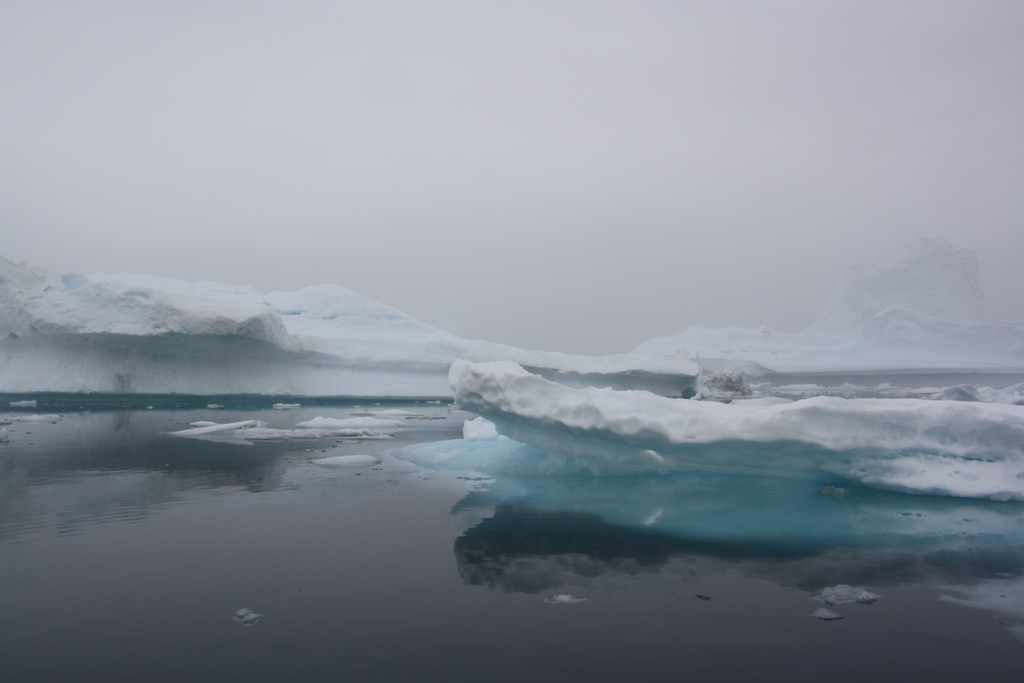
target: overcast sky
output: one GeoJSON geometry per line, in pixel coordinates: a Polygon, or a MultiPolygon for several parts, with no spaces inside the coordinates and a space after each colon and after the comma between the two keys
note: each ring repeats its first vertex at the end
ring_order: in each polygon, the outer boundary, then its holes
{"type": "Polygon", "coordinates": [[[310,2],[0,2],[0,255],[62,272],[135,272],[245,284],[270,292],[329,282],[350,288],[457,334],[533,348],[585,353],[622,353],[648,338],[697,326],[760,325],[793,332],[812,322],[845,268],[886,256],[917,237],[942,237],[978,252],[990,320],[1024,324],[1024,2],[865,2],[310,2]]]}

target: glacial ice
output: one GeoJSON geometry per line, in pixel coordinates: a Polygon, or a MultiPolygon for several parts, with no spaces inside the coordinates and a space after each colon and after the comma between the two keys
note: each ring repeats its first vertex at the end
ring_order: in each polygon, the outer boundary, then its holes
{"type": "Polygon", "coordinates": [[[456,337],[352,291],[332,285],[313,286],[293,293],[273,292],[266,295],[248,287],[207,282],[189,282],[137,274],[60,275],[0,258],[0,393],[52,392],[142,394],[435,397],[451,395],[446,380],[448,367],[456,359],[487,360],[511,358],[552,378],[570,384],[638,388],[678,397],[692,390],[699,368],[691,357],[657,358],[627,355],[588,358],[534,351],[456,337]]]}
{"type": "MultiPolygon", "coordinates": [[[[1021,406],[991,403],[910,399],[847,399],[821,396],[775,405],[757,405],[669,399],[644,392],[592,388],[574,389],[546,380],[509,361],[474,363],[459,361],[452,365],[450,377],[458,407],[488,418],[499,433],[534,450],[523,451],[510,444],[491,447],[516,461],[497,465],[522,473],[531,461],[547,474],[611,474],[678,471],[695,468],[753,472],[824,471],[875,487],[913,492],[1007,500],[1024,500],[1024,410],[1021,406]]],[[[466,458],[466,453],[451,452],[447,459],[466,458]]]]}

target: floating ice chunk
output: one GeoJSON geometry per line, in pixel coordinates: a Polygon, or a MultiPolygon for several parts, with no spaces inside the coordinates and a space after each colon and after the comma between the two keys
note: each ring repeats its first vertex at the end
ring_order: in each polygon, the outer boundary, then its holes
{"type": "Polygon", "coordinates": [[[698,398],[717,400],[728,400],[747,397],[753,393],[750,385],[746,382],[742,371],[735,370],[710,373],[702,377],[698,398]]]}
{"type": "Polygon", "coordinates": [[[338,418],[317,417],[310,420],[298,423],[296,427],[300,429],[337,430],[373,430],[379,432],[392,432],[409,426],[403,421],[382,419],[370,417],[338,418]]]}
{"type": "Polygon", "coordinates": [[[355,417],[369,417],[392,418],[416,418],[424,416],[420,413],[413,412],[399,409],[386,409],[382,410],[361,410],[352,412],[351,415],[355,417]]]}
{"type": "Polygon", "coordinates": [[[301,404],[295,403],[275,403],[271,408],[278,410],[284,410],[295,409],[301,407],[301,404]]]}
{"type": "Polygon", "coordinates": [[[544,602],[550,604],[575,604],[583,602],[587,600],[587,597],[568,594],[556,594],[548,596],[544,599],[544,602]]]}
{"type": "Polygon", "coordinates": [[[240,608],[233,616],[233,620],[245,627],[250,627],[259,622],[263,615],[247,608],[240,608]]]}
{"type": "Polygon", "coordinates": [[[218,424],[218,423],[210,421],[194,421],[189,423],[189,428],[201,428],[214,426],[218,424]]]}
{"type": "Polygon", "coordinates": [[[967,401],[974,402],[983,400],[977,388],[973,386],[965,384],[945,388],[934,397],[939,400],[944,400],[967,401]]]}
{"type": "Polygon", "coordinates": [[[645,519],[644,524],[645,526],[649,526],[655,524],[662,515],[664,511],[660,506],[657,510],[652,513],[645,519]]]}
{"type": "Polygon", "coordinates": [[[224,406],[221,404],[210,403],[212,404],[207,404],[207,408],[210,409],[216,409],[221,408],[224,406]]]}
{"type": "Polygon", "coordinates": [[[343,455],[314,459],[313,463],[324,467],[345,468],[359,468],[373,466],[380,464],[382,460],[370,455],[343,455]]]}
{"type": "Polygon", "coordinates": [[[3,421],[9,424],[16,422],[28,422],[32,423],[39,422],[48,422],[55,423],[62,419],[63,415],[53,414],[32,414],[28,415],[10,415],[4,416],[3,421]]]}
{"type": "Polygon", "coordinates": [[[974,585],[964,585],[946,586],[945,589],[955,591],[963,597],[957,597],[946,594],[940,596],[940,600],[952,602],[963,606],[991,610],[1012,621],[1006,624],[1016,637],[1024,640],[1024,577],[1001,574],[996,574],[997,578],[984,581],[974,585]]]}
{"type": "Polygon", "coordinates": [[[225,432],[244,428],[257,427],[266,424],[254,419],[228,423],[211,423],[203,426],[172,432],[173,435],[180,436],[199,436],[221,432],[225,432]]]}
{"type": "Polygon", "coordinates": [[[0,443],[8,443],[10,440],[10,436],[8,430],[4,427],[0,427],[0,443]]]}
{"type": "Polygon", "coordinates": [[[842,584],[832,587],[826,587],[818,598],[824,603],[831,606],[840,604],[849,603],[871,604],[877,601],[880,596],[869,592],[863,588],[842,584]]]}
{"type": "Polygon", "coordinates": [[[37,407],[37,400],[23,400],[21,401],[13,401],[9,402],[10,407],[21,408],[33,408],[37,407]]]}
{"type": "Polygon", "coordinates": [[[474,419],[465,421],[463,428],[463,438],[467,440],[478,440],[497,439],[499,436],[494,423],[482,417],[478,417],[474,419]]]}
{"type": "Polygon", "coordinates": [[[820,620],[828,621],[845,619],[843,615],[835,611],[824,608],[818,608],[809,614],[809,616],[820,620]]]}

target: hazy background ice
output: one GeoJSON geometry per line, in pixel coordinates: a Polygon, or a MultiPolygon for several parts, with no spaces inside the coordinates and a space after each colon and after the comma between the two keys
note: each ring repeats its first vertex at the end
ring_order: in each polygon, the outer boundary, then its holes
{"type": "Polygon", "coordinates": [[[762,325],[793,332],[813,322],[845,268],[884,257],[915,238],[933,235],[977,251],[989,321],[1024,323],[1020,256],[1024,251],[1024,4],[1017,2],[810,2],[602,3],[56,2],[3,0],[0,4],[0,240],[4,255],[61,272],[130,272],[248,284],[264,291],[330,283],[348,287],[458,335],[535,348],[584,353],[622,352],[653,336],[675,334],[689,326],[762,325]]]}

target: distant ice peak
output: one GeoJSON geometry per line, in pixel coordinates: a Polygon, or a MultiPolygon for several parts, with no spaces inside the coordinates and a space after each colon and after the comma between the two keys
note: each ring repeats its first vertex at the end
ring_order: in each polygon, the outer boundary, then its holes
{"type": "Polygon", "coordinates": [[[849,270],[833,291],[819,317],[805,332],[816,334],[840,334],[852,331],[865,321],[886,309],[896,307],[914,310],[936,317],[981,320],[984,314],[984,297],[979,285],[979,269],[976,252],[966,249],[959,249],[945,239],[923,238],[909,244],[890,257],[873,264],[856,266],[849,270]]]}

